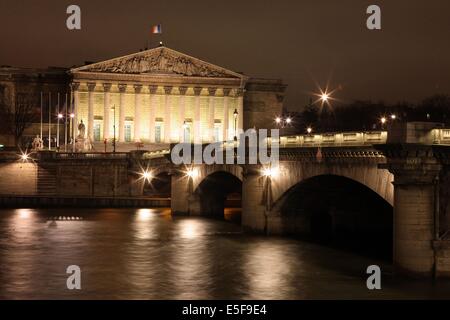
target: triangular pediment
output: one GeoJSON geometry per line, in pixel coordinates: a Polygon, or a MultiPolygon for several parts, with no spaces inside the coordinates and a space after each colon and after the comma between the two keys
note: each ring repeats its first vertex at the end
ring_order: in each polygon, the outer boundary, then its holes
{"type": "Polygon", "coordinates": [[[95,73],[120,74],[154,74],[159,75],[164,74],[191,77],[231,78],[235,78],[242,79],[247,78],[243,75],[217,66],[166,47],[156,48],[129,55],[108,60],[73,69],[70,71],[74,73],[80,72],[95,73]]]}

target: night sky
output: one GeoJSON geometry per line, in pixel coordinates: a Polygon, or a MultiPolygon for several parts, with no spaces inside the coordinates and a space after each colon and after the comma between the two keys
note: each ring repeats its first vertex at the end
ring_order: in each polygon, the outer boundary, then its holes
{"type": "Polygon", "coordinates": [[[24,67],[69,66],[82,64],[86,61],[99,61],[135,52],[146,46],[148,39],[154,46],[161,40],[169,47],[221,66],[256,77],[282,78],[289,86],[285,105],[293,111],[301,107],[308,101],[309,92],[316,91],[315,82],[323,86],[329,81],[331,89],[341,88],[335,95],[344,103],[356,99],[382,100],[392,102],[407,100],[415,102],[433,93],[450,93],[450,0],[417,1],[413,0],[368,1],[364,0],[279,0],[275,1],[233,0],[224,1],[202,0],[94,0],[38,0],[0,0],[0,64],[24,67]],[[69,31],[66,27],[66,7],[71,4],[78,4],[82,11],[82,31],[69,31]],[[382,8],[382,31],[371,31],[366,28],[366,8],[373,3],[382,8]],[[151,25],[162,23],[163,36],[150,36],[151,25]]]}

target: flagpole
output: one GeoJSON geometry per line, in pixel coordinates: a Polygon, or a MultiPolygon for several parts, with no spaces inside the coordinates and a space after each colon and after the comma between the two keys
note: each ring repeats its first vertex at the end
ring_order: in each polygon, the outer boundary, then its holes
{"type": "Polygon", "coordinates": [[[40,138],[42,142],[43,140],[43,93],[41,90],[40,97],[40,138]]]}
{"type": "Polygon", "coordinates": [[[67,124],[68,108],[67,104],[68,102],[68,96],[66,91],[65,96],[65,120],[64,124],[65,132],[65,147],[64,149],[66,153],[67,151],[67,124]]]}
{"type": "Polygon", "coordinates": [[[59,150],[60,126],[60,116],[59,118],[60,110],[60,92],[58,92],[57,97],[57,131],[57,138],[56,145],[57,151],[59,150]]]}
{"type": "Polygon", "coordinates": [[[51,107],[51,92],[49,92],[49,109],[48,107],[49,113],[48,130],[48,147],[50,151],[51,149],[51,116],[52,112],[51,107]]]}
{"type": "Polygon", "coordinates": [[[70,100],[71,108],[71,116],[70,120],[71,124],[71,134],[72,148],[72,152],[75,152],[75,137],[74,128],[75,124],[74,123],[74,119],[72,116],[73,113],[74,115],[74,103],[73,99],[74,99],[73,95],[73,91],[71,86],[70,100]]]}

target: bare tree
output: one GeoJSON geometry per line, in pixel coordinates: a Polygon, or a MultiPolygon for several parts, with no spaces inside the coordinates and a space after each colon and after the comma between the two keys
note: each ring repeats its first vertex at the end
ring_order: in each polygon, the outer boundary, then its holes
{"type": "Polygon", "coordinates": [[[29,127],[37,120],[39,109],[36,104],[37,101],[35,96],[31,93],[18,93],[14,100],[4,94],[5,90],[4,86],[0,86],[0,125],[3,131],[13,136],[15,145],[20,146],[23,133],[29,127]]]}

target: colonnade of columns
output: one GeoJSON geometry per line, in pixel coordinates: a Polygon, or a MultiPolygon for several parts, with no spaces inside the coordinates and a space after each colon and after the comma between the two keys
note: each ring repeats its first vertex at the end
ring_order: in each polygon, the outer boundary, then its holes
{"type": "MultiPolygon", "coordinates": [[[[155,135],[157,99],[158,85],[148,85],[150,97],[149,101],[150,105],[150,119],[149,123],[145,123],[145,119],[142,118],[142,101],[141,97],[143,89],[143,84],[134,84],[134,142],[138,142],[142,139],[149,140],[151,144],[155,142],[155,135]],[[149,136],[142,137],[141,128],[147,124],[149,127],[149,136]]],[[[186,119],[186,93],[188,90],[188,86],[178,86],[179,96],[177,110],[176,109],[178,122],[174,125],[171,120],[172,114],[171,109],[174,86],[163,86],[164,94],[163,104],[164,108],[163,120],[164,130],[164,135],[161,142],[170,143],[172,138],[172,130],[179,130],[184,127],[186,119]]],[[[222,133],[219,139],[224,140],[230,139],[230,131],[243,128],[243,89],[236,89],[234,90],[237,101],[236,109],[237,113],[236,126],[229,126],[229,114],[231,106],[230,100],[232,88],[223,88],[223,102],[222,133]]],[[[202,143],[202,135],[200,97],[204,87],[197,87],[193,87],[194,96],[193,119],[193,143],[202,143]]],[[[117,133],[118,142],[125,142],[125,123],[126,119],[125,108],[125,96],[127,88],[130,84],[118,84],[119,98],[119,108],[117,133]]],[[[103,109],[103,139],[112,139],[110,132],[111,89],[112,83],[103,83],[104,104],[103,109]]],[[[208,141],[215,141],[214,131],[215,121],[215,99],[218,87],[207,87],[208,97],[208,110],[207,119],[208,141]]],[[[98,84],[91,82],[87,83],[88,100],[87,104],[88,112],[86,128],[88,137],[93,140],[94,134],[94,92],[98,84]]],[[[71,85],[74,97],[74,103],[73,107],[75,128],[81,121],[79,114],[80,106],[80,83],[75,82],[71,85]]]]}

